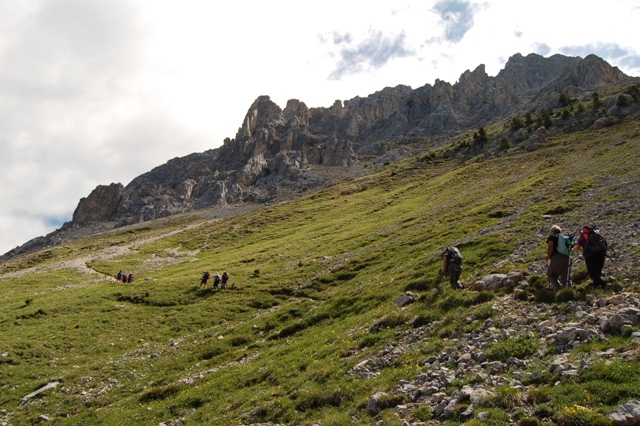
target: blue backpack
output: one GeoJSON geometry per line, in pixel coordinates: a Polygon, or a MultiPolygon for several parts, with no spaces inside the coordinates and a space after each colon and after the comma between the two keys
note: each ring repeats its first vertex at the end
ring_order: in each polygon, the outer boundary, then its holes
{"type": "Polygon", "coordinates": [[[557,251],[564,255],[571,256],[571,249],[574,245],[573,240],[574,235],[566,235],[558,234],[558,242],[557,251]]]}

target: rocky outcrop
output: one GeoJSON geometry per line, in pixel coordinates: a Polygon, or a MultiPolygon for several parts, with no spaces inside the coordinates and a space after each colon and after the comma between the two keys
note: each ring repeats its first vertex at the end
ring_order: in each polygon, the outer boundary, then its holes
{"type": "Polygon", "coordinates": [[[88,197],[81,199],[73,215],[73,222],[79,224],[85,224],[89,222],[110,220],[117,210],[123,193],[124,188],[122,184],[118,183],[113,183],[108,186],[104,185],[100,185],[94,189],[88,197]]]}

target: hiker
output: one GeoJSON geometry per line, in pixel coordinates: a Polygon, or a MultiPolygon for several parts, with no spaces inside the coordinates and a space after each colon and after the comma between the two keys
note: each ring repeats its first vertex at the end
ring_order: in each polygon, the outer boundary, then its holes
{"type": "Polygon", "coordinates": [[[122,270],[121,270],[117,273],[116,278],[118,283],[119,283],[123,280],[124,274],[122,270]]]}
{"type": "Polygon", "coordinates": [[[227,288],[227,284],[229,277],[228,273],[225,271],[224,271],[221,278],[221,289],[225,289],[227,288]]]}
{"type": "Polygon", "coordinates": [[[565,285],[570,288],[570,251],[563,249],[559,250],[559,242],[564,244],[564,236],[561,235],[562,229],[557,225],[553,225],[550,229],[550,234],[547,239],[547,252],[546,259],[548,260],[547,277],[550,284],[552,284],[554,291],[559,291],[565,285]],[[559,241],[562,237],[563,241],[559,241]]]}
{"type": "Polygon", "coordinates": [[[444,275],[448,274],[450,284],[453,289],[464,289],[463,284],[459,280],[462,270],[463,257],[458,248],[450,246],[445,249],[443,263],[441,271],[444,275]]]}
{"type": "Polygon", "coordinates": [[[202,289],[206,289],[207,283],[210,276],[210,275],[209,271],[203,271],[200,283],[200,288],[202,289]]]}
{"type": "Polygon", "coordinates": [[[582,249],[585,263],[594,287],[606,288],[607,284],[601,277],[606,255],[606,242],[599,233],[597,227],[591,226],[584,226],[579,237],[574,251],[577,253],[582,249]]]}
{"type": "Polygon", "coordinates": [[[127,277],[127,283],[132,283],[134,280],[134,275],[133,273],[129,273],[127,277]]]}
{"type": "Polygon", "coordinates": [[[221,281],[221,277],[219,273],[217,271],[214,277],[214,281],[213,286],[214,289],[218,289],[218,285],[219,285],[221,281]]]}

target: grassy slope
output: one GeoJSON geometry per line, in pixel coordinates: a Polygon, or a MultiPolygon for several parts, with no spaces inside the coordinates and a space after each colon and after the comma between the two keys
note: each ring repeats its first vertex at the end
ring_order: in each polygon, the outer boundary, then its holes
{"type": "MultiPolygon", "coordinates": [[[[544,248],[541,234],[554,222],[580,223],[591,214],[585,201],[590,193],[612,201],[627,182],[639,182],[637,121],[629,120],[618,126],[555,138],[551,145],[537,151],[460,164],[453,161],[427,161],[427,157],[388,166],[373,175],[327,188],[304,198],[215,221],[200,221],[196,215],[168,219],[108,233],[3,265],[0,277],[0,389],[0,404],[13,424],[28,424],[44,413],[52,418],[51,424],[153,424],[184,416],[190,424],[234,424],[272,421],[289,424],[307,424],[317,419],[326,424],[346,424],[351,415],[364,425],[375,421],[364,409],[370,395],[380,390],[391,393],[399,380],[411,378],[422,370],[418,362],[441,348],[446,331],[462,327],[469,310],[488,310],[487,298],[472,292],[453,294],[444,284],[439,297],[428,291],[439,284],[440,251],[448,244],[457,244],[465,255],[464,282],[488,273],[524,269],[538,263],[544,248]],[[381,349],[418,318],[447,318],[447,322],[376,377],[366,380],[345,374],[349,369],[381,349]],[[197,283],[202,270],[229,271],[233,288],[227,291],[198,290],[197,283]],[[392,302],[407,288],[422,294],[425,301],[401,310],[392,302]],[[120,269],[136,271],[136,282],[130,286],[117,285],[106,277],[120,269]],[[55,379],[62,384],[17,407],[23,397],[55,379]],[[562,216],[547,213],[565,210],[562,216]],[[77,269],[86,264],[93,270],[77,269]]],[[[638,211],[617,214],[616,221],[638,220],[638,211]]],[[[378,416],[394,425],[393,409],[378,416]]]]}

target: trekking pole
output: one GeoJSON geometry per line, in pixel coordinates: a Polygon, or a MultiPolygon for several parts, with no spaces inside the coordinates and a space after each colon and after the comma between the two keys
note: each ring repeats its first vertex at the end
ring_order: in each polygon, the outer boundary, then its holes
{"type": "Polygon", "coordinates": [[[570,288],[571,286],[571,271],[573,259],[572,260],[571,251],[569,255],[569,259],[567,275],[565,286],[566,288],[570,288]]]}

